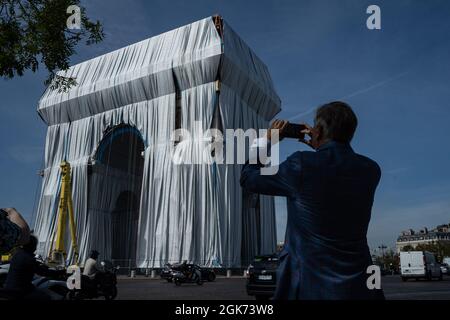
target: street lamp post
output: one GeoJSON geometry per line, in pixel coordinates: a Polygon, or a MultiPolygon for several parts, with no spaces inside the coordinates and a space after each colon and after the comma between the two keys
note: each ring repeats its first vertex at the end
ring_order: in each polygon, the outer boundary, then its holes
{"type": "Polygon", "coordinates": [[[386,246],[382,244],[382,245],[377,248],[380,249],[382,252],[383,266],[385,270],[386,268],[385,253],[385,251],[383,250],[387,249],[387,246],[386,246]]]}

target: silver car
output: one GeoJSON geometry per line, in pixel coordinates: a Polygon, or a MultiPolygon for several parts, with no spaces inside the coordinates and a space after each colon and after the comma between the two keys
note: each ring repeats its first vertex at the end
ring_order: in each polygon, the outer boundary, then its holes
{"type": "Polygon", "coordinates": [[[440,268],[443,275],[448,275],[449,273],[449,268],[450,268],[448,264],[444,263],[442,264],[441,264],[440,268]]]}

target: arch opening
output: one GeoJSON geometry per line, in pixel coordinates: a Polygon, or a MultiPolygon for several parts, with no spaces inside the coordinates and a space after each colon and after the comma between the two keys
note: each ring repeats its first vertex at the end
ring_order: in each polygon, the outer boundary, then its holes
{"type": "Polygon", "coordinates": [[[95,243],[91,249],[99,250],[103,257],[114,260],[115,264],[128,266],[136,264],[136,256],[141,189],[144,164],[143,152],[146,147],[139,131],[134,127],[127,125],[120,125],[107,129],[94,155],[92,164],[89,169],[88,206],[89,213],[93,217],[89,220],[94,224],[100,238],[97,244],[102,243],[104,248],[95,248],[95,243]]]}

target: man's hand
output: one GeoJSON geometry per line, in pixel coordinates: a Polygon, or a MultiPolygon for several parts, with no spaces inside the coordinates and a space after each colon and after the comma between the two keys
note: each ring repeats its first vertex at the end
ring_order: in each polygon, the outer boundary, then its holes
{"type": "Polygon", "coordinates": [[[307,128],[301,131],[302,134],[300,139],[298,140],[303,143],[304,143],[314,149],[317,149],[314,147],[313,140],[313,128],[307,124],[302,124],[307,128]],[[305,139],[305,136],[309,136],[309,140],[305,139]]]}
{"type": "Polygon", "coordinates": [[[284,129],[285,129],[289,122],[284,120],[278,120],[278,119],[274,121],[271,126],[267,133],[267,139],[270,140],[271,140],[271,131],[274,130],[279,130],[279,141],[280,141],[285,138],[284,137],[283,132],[284,134],[284,129]]]}
{"type": "Polygon", "coordinates": [[[7,218],[13,223],[20,227],[21,231],[21,235],[18,241],[17,245],[23,245],[27,243],[28,243],[30,235],[30,229],[26,221],[25,220],[18,211],[14,208],[4,208],[3,210],[8,214],[7,218]]]}
{"type": "MultiPolygon", "coordinates": [[[[306,129],[301,130],[299,141],[309,146],[314,149],[316,149],[316,145],[314,137],[315,129],[307,124],[303,123],[305,124],[302,124],[306,129]],[[308,139],[306,139],[306,136],[308,136],[308,139]]],[[[270,128],[267,133],[267,138],[270,142],[271,138],[271,130],[279,130],[279,141],[283,140],[285,138],[284,134],[289,122],[284,120],[280,120],[276,119],[272,124],[270,128]]]]}

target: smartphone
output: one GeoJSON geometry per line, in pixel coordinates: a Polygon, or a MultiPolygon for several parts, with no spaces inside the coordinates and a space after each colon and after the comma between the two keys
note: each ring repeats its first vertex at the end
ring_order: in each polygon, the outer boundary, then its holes
{"type": "Polygon", "coordinates": [[[290,123],[289,122],[284,130],[284,137],[288,138],[299,139],[302,137],[303,137],[303,134],[300,132],[305,129],[306,129],[306,126],[305,125],[290,123]]]}

